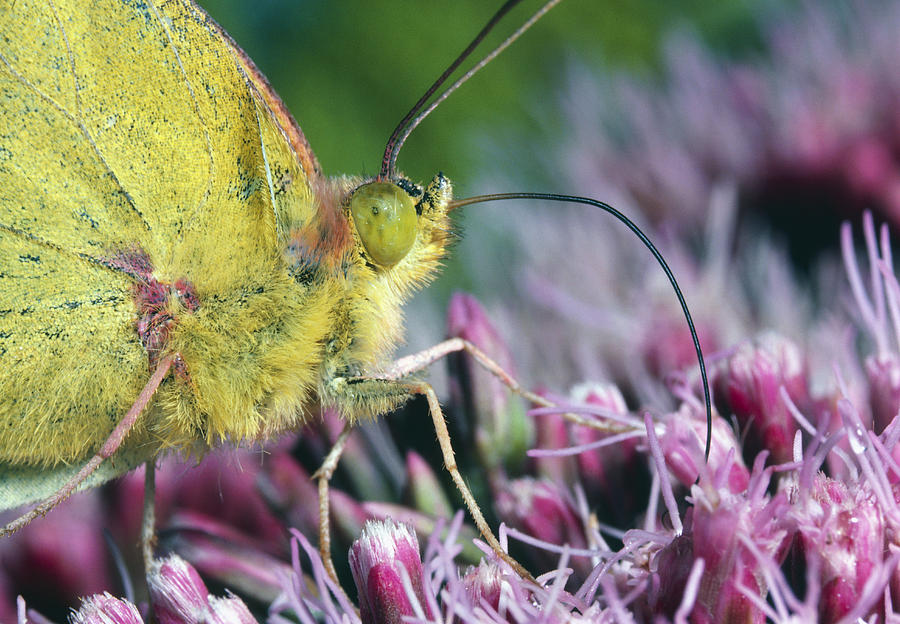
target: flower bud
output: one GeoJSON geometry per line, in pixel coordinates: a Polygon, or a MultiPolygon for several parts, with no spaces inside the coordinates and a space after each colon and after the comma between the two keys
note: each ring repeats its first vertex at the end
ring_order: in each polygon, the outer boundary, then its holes
{"type": "Polygon", "coordinates": [[[807,373],[801,352],[795,344],[776,334],[769,333],[738,347],[715,377],[716,392],[719,399],[724,400],[723,413],[734,413],[742,428],[747,428],[747,449],[750,457],[765,449],[770,450],[773,462],[779,463],[791,461],[793,451],[793,440],[797,425],[784,403],[781,394],[781,386],[785,387],[790,397],[803,408],[808,402],[807,373]]]}
{"type": "MultiPolygon", "coordinates": [[[[474,442],[482,465],[490,469],[520,461],[533,437],[532,427],[520,400],[512,394],[502,382],[475,362],[465,352],[451,356],[450,363],[453,371],[451,389],[455,401],[467,414],[467,421],[474,423],[474,442]]],[[[507,346],[491,323],[479,302],[471,295],[456,293],[451,299],[448,309],[447,332],[448,337],[460,337],[476,345],[510,375],[514,375],[513,362],[507,346]]]]}
{"type": "MultiPolygon", "coordinates": [[[[111,584],[107,563],[108,548],[98,527],[103,525],[105,512],[101,496],[96,492],[86,492],[65,500],[51,514],[33,521],[12,539],[0,539],[0,586],[8,584],[8,590],[0,600],[10,597],[9,608],[14,610],[16,594],[42,595],[47,603],[70,601],[75,597],[100,593],[111,584]]],[[[8,609],[0,607],[0,612],[8,609]]]]}
{"type": "Polygon", "coordinates": [[[821,622],[836,622],[856,606],[873,571],[882,563],[884,556],[885,533],[884,520],[873,494],[866,486],[851,488],[845,482],[832,479],[820,474],[815,477],[807,504],[800,503],[793,506],[803,552],[808,568],[813,558],[817,558],[822,596],[819,609],[821,622]]]}
{"type": "Polygon", "coordinates": [[[410,451],[407,455],[406,465],[409,485],[413,505],[416,509],[433,516],[447,519],[452,518],[454,512],[437,476],[425,460],[417,453],[410,451]]]}
{"type": "MultiPolygon", "coordinates": [[[[641,509],[645,501],[650,480],[644,459],[636,452],[640,439],[635,437],[606,446],[581,452],[574,457],[578,470],[579,481],[587,498],[599,509],[598,513],[603,520],[612,522],[617,526],[627,526],[641,509]],[[627,480],[622,479],[623,474],[630,475],[627,480]]],[[[618,387],[611,383],[583,383],[571,389],[570,396],[574,403],[598,407],[615,415],[624,416],[629,412],[624,398],[618,387]]],[[[582,425],[569,424],[571,439],[569,445],[585,445],[615,435],[582,425]]]]}
{"type": "Polygon", "coordinates": [[[208,620],[209,624],[258,624],[256,620],[252,615],[244,602],[235,596],[224,597],[210,596],[209,601],[209,605],[211,616],[208,620]]]}
{"type": "Polygon", "coordinates": [[[237,597],[219,598],[210,595],[200,576],[192,566],[175,554],[164,560],[156,560],[147,577],[152,609],[159,624],[257,624],[248,609],[237,597]]]}
{"type": "Polygon", "coordinates": [[[260,543],[216,519],[192,512],[185,511],[171,516],[170,527],[176,531],[167,541],[168,545],[208,580],[218,583],[246,597],[252,598],[264,603],[274,601],[280,590],[280,579],[290,572],[290,566],[260,548],[264,543],[260,543]]]}
{"type": "Polygon", "coordinates": [[[153,610],[160,624],[174,624],[186,622],[202,622],[208,611],[208,591],[200,576],[192,566],[175,554],[164,560],[156,560],[147,578],[153,610]]]}
{"type": "Polygon", "coordinates": [[[353,543],[349,553],[349,559],[353,578],[358,590],[360,614],[363,624],[402,624],[404,616],[416,615],[413,604],[418,603],[424,613],[431,617],[429,607],[424,598],[423,586],[424,572],[415,533],[409,526],[389,520],[367,522],[359,539],[353,543]],[[409,578],[411,592],[404,587],[403,570],[409,578]]]}
{"type": "MultiPolygon", "coordinates": [[[[520,478],[509,482],[506,487],[498,491],[496,501],[496,510],[501,519],[509,524],[542,541],[559,546],[566,545],[576,549],[583,549],[587,547],[587,539],[584,525],[573,502],[567,493],[561,490],[557,484],[548,481],[529,478],[520,478]]],[[[557,567],[558,555],[540,550],[534,551],[541,564],[551,568],[557,567]]],[[[581,574],[590,572],[590,566],[586,560],[580,558],[572,559],[572,566],[581,574]]]]}
{"type": "Polygon", "coordinates": [[[679,411],[669,414],[664,418],[665,428],[660,438],[660,445],[665,456],[666,464],[681,484],[689,488],[696,480],[702,464],[706,463],[712,476],[718,474],[721,470],[725,470],[725,482],[730,492],[736,494],[745,490],[749,482],[750,474],[740,453],[740,449],[732,428],[722,419],[715,416],[712,423],[712,436],[709,460],[704,457],[707,424],[705,414],[684,405],[679,411]]]}
{"type": "Polygon", "coordinates": [[[477,567],[473,567],[468,570],[463,580],[466,592],[473,605],[477,606],[485,603],[495,610],[499,607],[502,585],[504,581],[501,569],[494,563],[483,559],[477,567]]]}
{"type": "Polygon", "coordinates": [[[126,600],[119,599],[106,592],[102,594],[95,594],[84,599],[79,610],[71,615],[69,624],[143,624],[143,620],[136,606],[126,600]]]}

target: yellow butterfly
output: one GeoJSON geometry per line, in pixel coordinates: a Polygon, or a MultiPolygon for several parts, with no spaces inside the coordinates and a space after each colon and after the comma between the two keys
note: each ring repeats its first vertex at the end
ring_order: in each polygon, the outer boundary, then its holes
{"type": "Polygon", "coordinates": [[[202,10],[190,1],[5,2],[0,7],[0,33],[29,33],[0,40],[0,408],[0,507],[7,508],[109,479],[172,449],[199,453],[219,443],[264,439],[298,427],[322,406],[337,406],[348,423],[387,412],[416,392],[433,393],[428,386],[390,378],[372,379],[374,368],[386,362],[400,337],[402,301],[432,278],[452,233],[447,210],[452,186],[440,175],[424,188],[396,176],[365,185],[360,178],[325,179],[301,131],[252,62],[202,10]]]}

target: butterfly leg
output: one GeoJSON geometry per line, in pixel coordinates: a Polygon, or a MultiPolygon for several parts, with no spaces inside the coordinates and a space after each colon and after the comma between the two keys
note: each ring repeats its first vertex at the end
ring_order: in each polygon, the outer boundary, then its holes
{"type": "Polygon", "coordinates": [[[462,497],[479,531],[497,555],[504,561],[511,566],[514,571],[525,580],[535,582],[530,573],[504,550],[485,519],[471,491],[460,473],[455,460],[455,454],[443,414],[436,393],[430,384],[423,382],[396,382],[405,386],[411,394],[421,394],[425,396],[428,403],[438,441],[443,457],[445,466],[462,497]]]}
{"type": "Polygon", "coordinates": [[[318,470],[313,474],[313,478],[318,480],[319,512],[319,550],[325,569],[336,585],[340,587],[331,554],[329,487],[329,482],[335,471],[353,427],[350,423],[347,422],[318,470]]]}
{"type": "MultiPolygon", "coordinates": [[[[477,528],[492,549],[524,579],[533,581],[531,574],[519,563],[504,551],[488,524],[457,466],[451,440],[436,393],[428,383],[388,378],[355,377],[334,379],[330,385],[339,404],[376,405],[397,405],[413,395],[425,395],[446,468],[463,499],[477,528]]],[[[442,352],[436,355],[429,350],[400,361],[412,367],[392,370],[398,377],[418,370],[446,354],[442,352]]],[[[384,413],[386,409],[375,409],[376,413],[384,413]]]]}
{"type": "MultiPolygon", "coordinates": [[[[469,355],[483,368],[493,375],[512,392],[541,407],[557,407],[554,403],[539,395],[524,388],[495,361],[476,345],[462,338],[451,338],[418,352],[398,359],[379,376],[391,379],[399,379],[426,368],[436,361],[452,353],[465,352],[469,355]]],[[[593,418],[587,418],[571,413],[562,413],[562,417],[571,423],[602,431],[616,433],[632,429],[617,423],[611,423],[593,418]]]]}
{"type": "Polygon", "coordinates": [[[53,495],[25,514],[15,519],[0,530],[0,537],[14,533],[38,517],[44,515],[71,495],[83,481],[95,471],[103,461],[110,457],[117,451],[143,411],[147,406],[164,378],[168,373],[176,359],[177,355],[169,355],[162,359],[148,382],[126,415],[109,436],[99,451],[67,482],[53,495]]]}
{"type": "Polygon", "coordinates": [[[529,401],[544,407],[552,407],[553,403],[542,397],[525,389],[508,373],[475,344],[461,338],[450,338],[422,351],[397,359],[391,366],[383,371],[379,376],[391,379],[399,379],[426,368],[436,361],[454,353],[465,351],[477,361],[479,365],[492,374],[512,391],[529,401]]]}
{"type": "Polygon", "coordinates": [[[150,573],[153,556],[156,544],[155,519],[155,459],[145,462],[145,480],[141,535],[142,549],[146,575],[150,573]]]}

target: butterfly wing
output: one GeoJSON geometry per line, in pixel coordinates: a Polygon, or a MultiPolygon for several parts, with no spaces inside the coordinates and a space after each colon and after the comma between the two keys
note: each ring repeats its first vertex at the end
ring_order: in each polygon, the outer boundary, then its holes
{"type": "MultiPolygon", "coordinates": [[[[186,278],[203,298],[227,298],[272,282],[271,271],[277,265],[279,231],[312,217],[311,178],[319,168],[301,132],[252,63],[203,11],[187,0],[152,2],[109,0],[52,3],[45,0],[0,0],[0,475],[0,509],[20,504],[51,493],[99,447],[137,396],[150,374],[146,342],[135,328],[140,316],[135,297],[149,277],[167,284],[186,278]]],[[[129,437],[128,444],[93,480],[98,482],[127,471],[177,441],[143,424],[129,437]]],[[[238,410],[259,401],[261,390],[252,388],[224,401],[238,410]]],[[[199,385],[222,381],[198,361],[191,383],[199,385]]],[[[198,423],[167,424],[187,438],[198,423]]],[[[237,438],[253,434],[258,423],[244,430],[218,427],[237,438]]],[[[274,329],[239,326],[244,336],[274,329]]]]}

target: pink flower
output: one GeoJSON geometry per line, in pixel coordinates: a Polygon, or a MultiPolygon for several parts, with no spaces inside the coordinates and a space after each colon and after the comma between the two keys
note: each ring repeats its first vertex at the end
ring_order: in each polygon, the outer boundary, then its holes
{"type": "Polygon", "coordinates": [[[405,524],[384,520],[367,523],[360,538],[353,544],[349,554],[351,569],[359,594],[360,615],[364,624],[402,624],[404,616],[412,616],[421,613],[430,614],[430,608],[425,599],[424,586],[424,573],[415,532],[405,524]]]}
{"type": "MultiPolygon", "coordinates": [[[[511,481],[497,491],[495,504],[498,514],[503,521],[546,544],[558,546],[565,545],[575,549],[583,549],[587,547],[587,533],[585,525],[571,496],[557,483],[529,478],[520,478],[511,481]]],[[[542,552],[536,549],[532,556],[545,568],[556,568],[560,556],[555,552],[542,552]]],[[[591,567],[584,561],[580,559],[572,562],[582,575],[586,575],[591,567]]]]}
{"type": "Polygon", "coordinates": [[[876,433],[881,433],[900,411],[900,356],[894,353],[884,353],[879,355],[866,358],[865,363],[865,371],[869,386],[869,399],[876,433]]]}
{"type": "Polygon", "coordinates": [[[674,538],[657,556],[657,571],[660,581],[659,595],[652,605],[654,612],[672,616],[682,600],[690,571],[698,559],[703,561],[703,574],[691,615],[691,621],[701,623],[726,622],[764,622],[765,614],[749,596],[765,597],[768,589],[764,581],[757,553],[776,561],[783,557],[789,534],[788,526],[780,519],[788,508],[786,495],[766,496],[765,491],[769,476],[758,464],[745,491],[735,494],[727,490],[695,488],[694,495],[697,501],[690,511],[682,535],[674,538]]]}
{"type": "Polygon", "coordinates": [[[238,598],[234,596],[223,598],[211,595],[195,569],[178,556],[173,555],[166,559],[156,561],[148,576],[151,604],[155,617],[160,624],[257,624],[244,603],[238,598]]]}
{"type": "Polygon", "coordinates": [[[803,489],[796,494],[798,501],[791,507],[791,515],[797,524],[801,550],[807,566],[818,571],[822,595],[819,612],[822,622],[837,622],[859,603],[866,584],[883,559],[886,546],[884,518],[875,498],[865,483],[850,484],[818,474],[813,480],[811,491],[803,489]]]}
{"type": "Polygon", "coordinates": [[[78,611],[71,615],[70,624],[144,624],[144,621],[135,605],[125,600],[120,600],[107,593],[91,595],[84,599],[78,611]]]}
{"type": "Polygon", "coordinates": [[[791,461],[794,436],[798,426],[781,396],[781,389],[785,389],[796,405],[807,406],[810,401],[807,386],[807,373],[801,350],[788,339],[769,333],[754,341],[741,344],[717,372],[714,379],[717,395],[723,403],[721,411],[726,414],[732,413],[737,417],[739,425],[747,430],[747,455],[753,458],[760,450],[768,450],[776,463],[791,461]]]}
{"type": "Polygon", "coordinates": [[[482,560],[478,566],[469,569],[463,579],[467,595],[475,606],[486,605],[503,616],[501,605],[502,594],[505,584],[509,592],[509,582],[503,577],[505,576],[496,564],[482,560]]]}
{"type": "Polygon", "coordinates": [[[748,486],[750,475],[741,455],[741,450],[732,428],[720,417],[714,416],[712,432],[712,443],[708,460],[704,456],[704,449],[707,425],[704,412],[696,407],[691,408],[684,404],[678,411],[666,415],[663,419],[665,426],[660,438],[660,442],[667,464],[673,475],[683,486],[690,487],[701,474],[701,470],[722,482],[733,495],[744,492],[748,486]]]}
{"type": "Polygon", "coordinates": [[[12,538],[0,539],[0,588],[5,590],[2,600],[8,604],[7,610],[14,613],[16,595],[23,595],[28,602],[44,605],[63,604],[74,606],[77,597],[102,592],[112,587],[112,577],[107,563],[108,551],[101,529],[106,522],[102,498],[96,491],[73,496],[45,517],[37,519],[12,538]]]}

